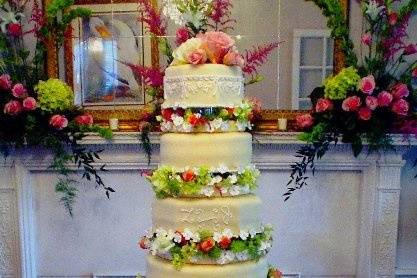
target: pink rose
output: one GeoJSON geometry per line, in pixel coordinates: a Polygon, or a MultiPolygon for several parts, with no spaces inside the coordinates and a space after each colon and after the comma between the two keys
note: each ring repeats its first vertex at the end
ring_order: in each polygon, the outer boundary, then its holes
{"type": "Polygon", "coordinates": [[[398,14],[395,12],[391,12],[388,16],[388,21],[391,26],[396,25],[398,20],[398,14]]]}
{"type": "Polygon", "coordinates": [[[55,115],[54,115],[50,118],[49,123],[51,126],[59,130],[61,130],[68,126],[68,121],[66,117],[58,114],[57,114],[55,115]]]}
{"type": "Polygon", "coordinates": [[[365,101],[367,106],[370,110],[375,110],[377,108],[378,104],[378,98],[371,96],[367,96],[365,101]]]}
{"type": "Polygon", "coordinates": [[[187,28],[185,27],[180,27],[176,32],[176,41],[175,41],[177,45],[180,45],[186,41],[190,38],[190,35],[187,28]]]}
{"type": "Polygon", "coordinates": [[[32,97],[28,97],[23,100],[23,107],[24,109],[29,111],[34,110],[36,109],[37,105],[37,104],[36,100],[32,97]]]}
{"type": "Polygon", "coordinates": [[[417,67],[413,69],[411,73],[412,78],[417,78],[417,67]]]}
{"type": "Polygon", "coordinates": [[[393,99],[393,98],[392,94],[386,91],[383,91],[378,94],[378,105],[381,107],[386,107],[390,105],[393,99]]]}
{"type": "Polygon", "coordinates": [[[361,40],[362,44],[369,46],[372,44],[372,35],[370,33],[366,33],[362,35],[361,40]]]}
{"type": "Polygon", "coordinates": [[[309,114],[304,114],[300,115],[297,115],[296,119],[296,123],[299,128],[304,129],[311,127],[313,124],[313,117],[309,114]]]}
{"type": "Polygon", "coordinates": [[[10,35],[14,37],[18,37],[22,35],[22,28],[21,24],[17,23],[9,23],[7,27],[7,30],[10,35]]]}
{"type": "Polygon", "coordinates": [[[404,49],[404,50],[403,54],[406,55],[412,55],[417,53],[417,46],[414,44],[411,44],[407,45],[404,49]]]}
{"type": "Polygon", "coordinates": [[[409,104],[406,100],[402,99],[398,99],[400,100],[395,101],[392,106],[391,110],[398,115],[405,116],[408,114],[409,108],[409,104]]]}
{"type": "Polygon", "coordinates": [[[242,68],[244,67],[245,62],[243,58],[239,53],[234,51],[230,51],[224,56],[223,60],[223,64],[227,65],[228,66],[238,66],[242,68]]]}
{"type": "Polygon", "coordinates": [[[358,112],[359,119],[366,121],[370,120],[372,116],[372,110],[367,107],[361,107],[358,112]]]}
{"type": "Polygon", "coordinates": [[[12,83],[10,75],[6,74],[2,74],[0,77],[0,89],[6,90],[10,90],[11,89],[12,83]]]}
{"type": "Polygon", "coordinates": [[[394,99],[398,99],[406,97],[410,96],[409,95],[409,90],[407,85],[402,83],[400,83],[396,85],[392,88],[392,94],[394,98],[394,99]]]}
{"type": "Polygon", "coordinates": [[[4,109],[4,113],[7,114],[14,116],[18,115],[22,110],[22,106],[20,102],[16,100],[12,100],[5,104],[4,109]]]}
{"type": "Polygon", "coordinates": [[[234,46],[235,42],[230,36],[222,32],[215,31],[211,31],[199,36],[203,40],[203,44],[209,59],[213,63],[217,64],[222,63],[224,57],[229,51],[234,46]]]}
{"type": "Polygon", "coordinates": [[[361,99],[357,96],[352,96],[345,99],[342,104],[342,109],[345,111],[357,111],[359,108],[361,104],[361,99]]]}
{"type": "Polygon", "coordinates": [[[18,83],[14,85],[12,89],[12,95],[17,98],[25,98],[27,95],[27,89],[20,83],[18,83]]]}
{"type": "Polygon", "coordinates": [[[333,102],[328,99],[320,98],[317,102],[315,109],[317,113],[319,113],[334,109],[333,108],[333,102]]]}
{"type": "Polygon", "coordinates": [[[207,61],[207,57],[206,52],[202,49],[197,49],[195,50],[189,54],[188,53],[187,59],[189,63],[194,65],[203,64],[207,61]]]}
{"type": "Polygon", "coordinates": [[[89,126],[93,124],[94,123],[93,116],[89,114],[85,114],[83,115],[78,116],[75,118],[75,122],[79,125],[82,125],[89,126]]]}
{"type": "Polygon", "coordinates": [[[375,79],[373,75],[369,75],[363,78],[362,78],[359,84],[359,87],[362,92],[369,95],[370,94],[372,94],[374,90],[376,85],[375,83],[375,79]]]}

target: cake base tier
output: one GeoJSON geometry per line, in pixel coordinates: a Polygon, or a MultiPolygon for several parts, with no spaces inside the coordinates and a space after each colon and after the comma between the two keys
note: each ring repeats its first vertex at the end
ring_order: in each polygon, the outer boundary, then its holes
{"type": "Polygon", "coordinates": [[[261,201],[256,195],[248,195],[246,196],[234,197],[193,199],[171,198],[155,200],[152,210],[154,228],[161,228],[182,231],[187,228],[193,231],[206,230],[220,232],[227,228],[231,230],[234,234],[239,235],[241,230],[257,230],[262,226],[261,221],[261,201]]]}
{"type": "Polygon", "coordinates": [[[212,277],[221,278],[266,278],[268,273],[268,265],[266,260],[264,257],[258,261],[254,261],[225,265],[184,265],[180,270],[176,270],[170,261],[168,261],[149,255],[147,261],[147,278],[214,278],[212,277]]]}
{"type": "Polygon", "coordinates": [[[252,145],[252,134],[241,132],[230,132],[228,133],[207,133],[185,134],[174,133],[164,134],[161,136],[160,151],[160,161],[162,165],[167,165],[179,168],[204,166],[217,167],[221,164],[226,166],[230,169],[237,169],[251,165],[252,145]]]}

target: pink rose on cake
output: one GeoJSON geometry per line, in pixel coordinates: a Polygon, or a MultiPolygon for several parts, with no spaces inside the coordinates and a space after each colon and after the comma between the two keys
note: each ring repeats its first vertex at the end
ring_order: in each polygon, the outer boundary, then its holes
{"type": "Polygon", "coordinates": [[[217,64],[221,64],[226,54],[232,49],[236,42],[228,35],[226,33],[214,31],[211,31],[206,33],[199,36],[204,42],[203,46],[207,53],[209,59],[211,63],[217,64]]]}
{"type": "Polygon", "coordinates": [[[202,54],[201,50],[202,51],[204,51],[203,46],[203,40],[199,38],[193,38],[189,39],[178,47],[178,48],[173,51],[173,57],[174,59],[171,65],[175,66],[178,65],[190,64],[190,59],[195,62],[203,59],[204,56],[207,57],[206,53],[202,54]]]}
{"type": "Polygon", "coordinates": [[[207,61],[207,57],[206,52],[202,49],[197,49],[192,52],[188,54],[187,59],[189,64],[197,65],[199,64],[203,64],[207,61]]]}
{"type": "Polygon", "coordinates": [[[243,57],[236,51],[230,51],[225,55],[223,59],[223,63],[224,65],[233,66],[238,66],[242,68],[244,67],[245,61],[243,57]]]}

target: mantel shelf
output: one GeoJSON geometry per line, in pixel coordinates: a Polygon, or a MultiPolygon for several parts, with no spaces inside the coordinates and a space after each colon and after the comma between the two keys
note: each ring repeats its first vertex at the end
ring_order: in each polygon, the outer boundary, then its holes
{"type": "MultiPolygon", "coordinates": [[[[301,133],[297,132],[255,132],[253,138],[254,144],[262,144],[285,145],[301,145],[305,143],[297,139],[297,136],[301,133]]],[[[113,144],[117,145],[134,144],[141,144],[139,132],[115,132],[112,140],[106,140],[102,138],[96,134],[90,134],[83,139],[82,144],[91,145],[113,144]]],[[[396,146],[413,146],[417,145],[417,140],[413,135],[408,138],[404,137],[401,133],[392,135],[393,143],[396,146]]],[[[152,144],[159,144],[159,139],[162,133],[150,133],[150,140],[152,144]]]]}

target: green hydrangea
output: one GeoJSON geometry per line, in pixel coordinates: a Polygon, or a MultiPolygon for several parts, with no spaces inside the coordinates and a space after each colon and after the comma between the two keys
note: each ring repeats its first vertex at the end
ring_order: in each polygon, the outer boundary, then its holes
{"type": "Polygon", "coordinates": [[[324,97],[333,100],[341,100],[346,98],[346,95],[349,90],[356,89],[360,81],[360,77],[356,69],[352,67],[344,69],[336,75],[327,79],[324,83],[324,97]]]}
{"type": "Polygon", "coordinates": [[[50,79],[46,81],[41,81],[35,86],[35,90],[38,96],[38,103],[40,108],[45,111],[49,112],[53,112],[66,110],[73,107],[73,103],[74,95],[72,89],[67,84],[62,81],[58,79],[50,79]]]}

